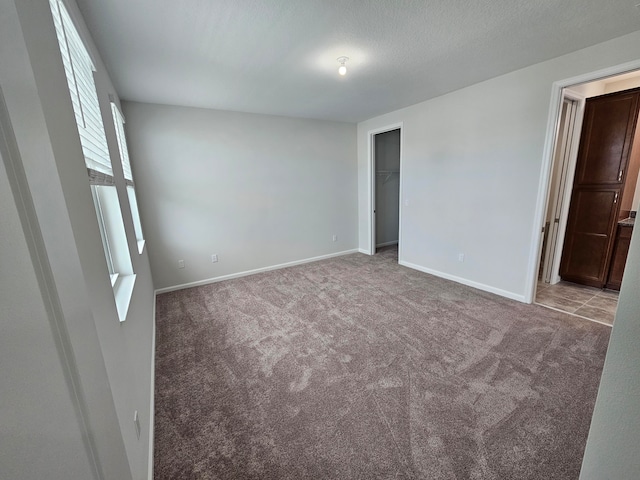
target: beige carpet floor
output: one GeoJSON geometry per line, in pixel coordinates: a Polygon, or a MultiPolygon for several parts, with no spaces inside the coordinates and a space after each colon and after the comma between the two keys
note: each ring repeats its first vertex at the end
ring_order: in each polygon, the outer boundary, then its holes
{"type": "Polygon", "coordinates": [[[156,405],[155,410],[155,479],[577,479],[610,331],[607,327],[535,305],[522,304],[399,266],[393,247],[373,257],[357,254],[161,295],[157,299],[156,405]]]}

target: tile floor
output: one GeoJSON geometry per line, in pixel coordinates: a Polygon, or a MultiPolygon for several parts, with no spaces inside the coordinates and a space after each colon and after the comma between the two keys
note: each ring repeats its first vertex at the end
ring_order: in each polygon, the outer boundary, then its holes
{"type": "Polygon", "coordinates": [[[562,281],[554,285],[538,282],[535,303],[610,325],[613,325],[618,299],[618,292],[575,284],[568,282],[562,281]]]}

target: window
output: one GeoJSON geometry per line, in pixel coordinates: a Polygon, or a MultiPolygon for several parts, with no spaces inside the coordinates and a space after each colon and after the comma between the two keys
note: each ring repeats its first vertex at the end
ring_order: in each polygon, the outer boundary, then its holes
{"type": "Polygon", "coordinates": [[[110,245],[110,241],[107,235],[106,227],[104,217],[103,208],[100,202],[100,193],[98,189],[103,187],[96,185],[91,185],[92,194],[97,215],[101,237],[111,280],[112,288],[116,285],[119,275],[114,266],[113,258],[111,253],[112,249],[110,245]]]}
{"type": "MultiPolygon", "coordinates": [[[[112,180],[113,173],[100,109],[93,76],[94,68],[92,61],[63,3],[59,0],[50,0],[50,2],[72,103],[87,168],[99,174],[105,175],[112,180]]],[[[92,180],[104,180],[99,175],[92,180]]]]}
{"type": "Polygon", "coordinates": [[[135,280],[131,263],[118,196],[114,182],[113,171],[93,74],[95,70],[93,63],[66,8],[61,0],[50,0],[50,4],[74,112],[87,170],[106,261],[120,321],[125,320],[135,280]]]}
{"type": "Polygon", "coordinates": [[[127,186],[127,191],[132,217],[139,253],[142,254],[145,243],[140,219],[131,166],[124,129],[124,118],[116,104],[112,101],[111,106],[113,118],[122,166],[125,179],[127,186]]]}

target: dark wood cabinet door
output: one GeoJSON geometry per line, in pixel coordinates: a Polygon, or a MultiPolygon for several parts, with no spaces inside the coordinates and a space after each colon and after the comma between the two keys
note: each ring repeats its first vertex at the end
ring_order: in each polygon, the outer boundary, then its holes
{"type": "Polygon", "coordinates": [[[635,89],[586,100],[586,104],[566,233],[559,275],[566,280],[602,288],[606,283],[617,224],[619,208],[624,186],[624,181],[637,119],[640,89],[635,89]]]}
{"type": "Polygon", "coordinates": [[[617,200],[620,196],[618,188],[610,187],[605,189],[597,188],[574,189],[572,196],[569,219],[563,252],[560,274],[563,279],[592,286],[603,287],[608,270],[608,260],[609,248],[615,233],[617,218],[617,200]],[[611,219],[616,221],[612,223],[611,219]]]}
{"type": "Polygon", "coordinates": [[[639,95],[637,89],[625,92],[588,99],[586,103],[574,185],[616,184],[622,184],[626,172],[626,166],[630,152],[638,107],[638,99],[639,95]]]}
{"type": "Polygon", "coordinates": [[[628,254],[633,227],[629,226],[618,226],[616,239],[609,271],[609,275],[606,287],[612,289],[619,290],[621,286],[624,271],[628,254]]]}

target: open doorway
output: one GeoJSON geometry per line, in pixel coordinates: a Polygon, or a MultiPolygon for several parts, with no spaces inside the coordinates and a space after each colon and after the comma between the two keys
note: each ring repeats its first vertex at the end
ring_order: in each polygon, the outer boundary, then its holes
{"type": "Polygon", "coordinates": [[[546,214],[541,245],[535,302],[542,305],[564,311],[606,324],[612,324],[617,306],[617,291],[620,287],[627,252],[635,215],[640,203],[640,185],[637,185],[640,166],[640,132],[635,135],[640,104],[640,70],[564,88],[562,92],[549,185],[546,214]],[[604,158],[615,150],[615,159],[604,158]]]}
{"type": "Polygon", "coordinates": [[[402,151],[402,124],[398,123],[369,132],[369,170],[370,176],[369,203],[371,210],[369,238],[370,242],[369,254],[374,255],[378,253],[383,254],[391,258],[396,262],[401,258],[402,237],[401,216],[402,177],[401,173],[402,151]]]}
{"type": "Polygon", "coordinates": [[[375,242],[376,254],[382,249],[397,249],[399,237],[399,220],[400,200],[399,196],[400,182],[400,129],[374,134],[375,198],[374,210],[375,216],[375,242]]]}
{"type": "Polygon", "coordinates": [[[565,224],[560,222],[561,218],[565,217],[570,198],[572,178],[575,164],[577,145],[580,136],[579,129],[582,120],[581,116],[584,106],[579,99],[573,96],[566,90],[563,95],[553,164],[544,230],[540,265],[539,280],[545,283],[555,284],[560,281],[559,266],[565,230],[565,224]]]}

